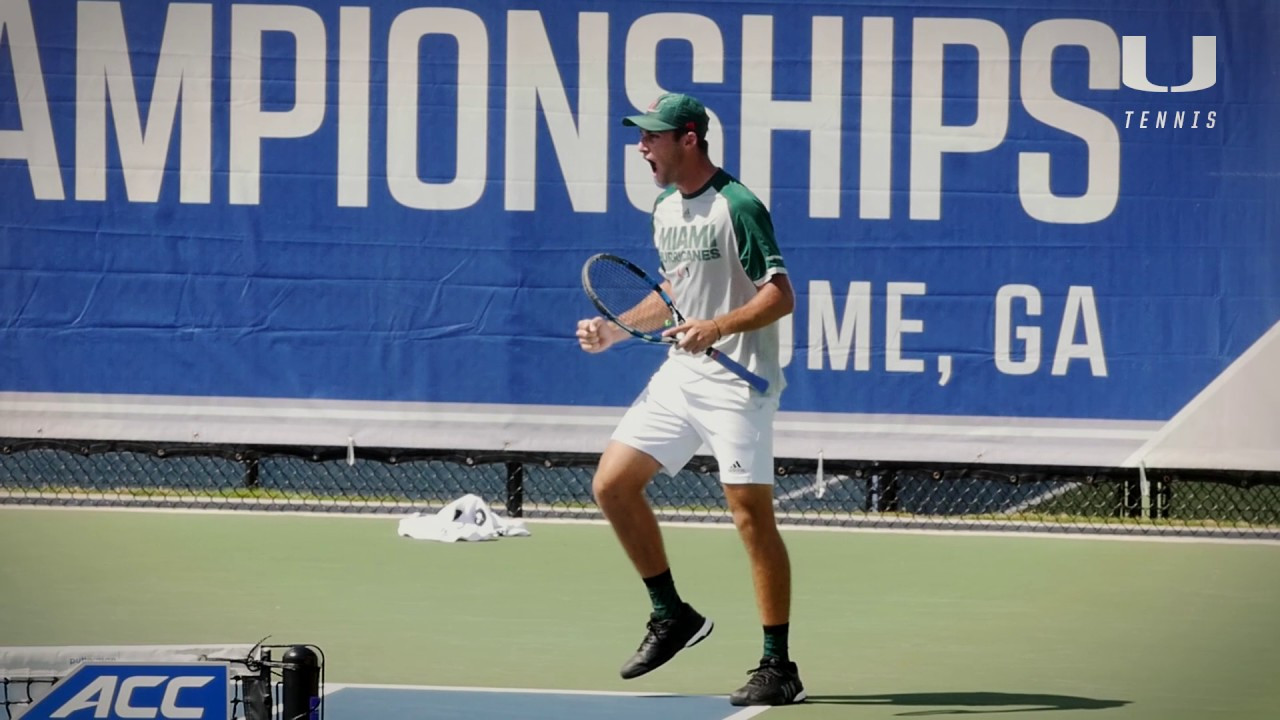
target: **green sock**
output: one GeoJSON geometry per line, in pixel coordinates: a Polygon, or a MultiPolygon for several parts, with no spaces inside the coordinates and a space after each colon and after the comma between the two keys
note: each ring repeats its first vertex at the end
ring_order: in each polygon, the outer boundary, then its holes
{"type": "Polygon", "coordinates": [[[676,589],[671,571],[667,570],[657,575],[643,579],[649,594],[653,608],[653,615],[659,619],[669,619],[675,617],[684,604],[676,589]]]}
{"type": "Polygon", "coordinates": [[[788,644],[789,622],[777,625],[763,626],[764,638],[763,655],[767,658],[777,658],[785,662],[789,660],[788,644]]]}

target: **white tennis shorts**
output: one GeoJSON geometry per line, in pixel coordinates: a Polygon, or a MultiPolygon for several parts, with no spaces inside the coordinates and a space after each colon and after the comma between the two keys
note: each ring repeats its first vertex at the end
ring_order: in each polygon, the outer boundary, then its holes
{"type": "Polygon", "coordinates": [[[670,368],[670,361],[660,369],[625,414],[611,438],[654,457],[669,476],[678,473],[705,443],[717,460],[721,482],[727,484],[770,484],[774,483],[773,422],[778,406],[778,396],[760,396],[738,380],[726,393],[726,384],[695,375],[683,368],[670,368]]]}

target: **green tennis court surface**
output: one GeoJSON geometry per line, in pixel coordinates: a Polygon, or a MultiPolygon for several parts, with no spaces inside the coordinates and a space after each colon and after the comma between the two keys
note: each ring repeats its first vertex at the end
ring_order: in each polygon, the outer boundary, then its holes
{"type": "MultiPolygon", "coordinates": [[[[648,676],[624,683],[616,669],[641,639],[648,599],[606,526],[530,523],[533,537],[447,546],[398,538],[393,518],[0,509],[0,646],[238,642],[315,643],[326,651],[327,718],[584,717],[745,718],[721,697],[742,683],[758,656],[760,639],[745,558],[735,534],[727,529],[668,527],[668,549],[682,594],[718,622],[714,636],[648,676]]],[[[803,706],[767,710],[769,718],[889,718],[957,714],[990,714],[1115,719],[1275,718],[1280,709],[1280,545],[801,531],[786,532],[796,576],[792,642],[811,700],[803,706]]]]}

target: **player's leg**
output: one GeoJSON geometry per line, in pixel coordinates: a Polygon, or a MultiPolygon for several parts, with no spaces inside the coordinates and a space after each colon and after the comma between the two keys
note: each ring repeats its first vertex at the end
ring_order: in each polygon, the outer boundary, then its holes
{"type": "Polygon", "coordinates": [[[643,579],[668,571],[668,563],[659,526],[643,492],[649,481],[660,470],[660,463],[653,456],[615,440],[610,442],[602,456],[592,483],[593,494],[599,507],[610,523],[628,557],[643,579]]]}
{"type": "MultiPolygon", "coordinates": [[[[724,489],[734,522],[748,555],[759,613],[763,625],[767,627],[789,624],[791,592],[791,573],[788,552],[777,526],[773,506],[773,484],[724,484],[724,489]]],[[[785,657],[787,649],[784,645],[776,649],[785,657]]]]}
{"type": "MultiPolygon", "coordinates": [[[[789,623],[791,580],[790,564],[785,544],[778,529],[774,509],[774,481],[772,425],[777,406],[775,401],[760,399],[733,404],[713,399],[692,404],[694,420],[715,454],[719,467],[720,478],[733,519],[749,558],[760,617],[766,627],[789,623]]],[[[785,655],[785,645],[778,649],[785,655]]]]}
{"type": "Polygon", "coordinates": [[[773,484],[752,483],[748,484],[725,484],[724,489],[737,527],[748,555],[759,613],[763,627],[764,647],[761,659],[748,682],[729,696],[733,705],[784,705],[803,701],[806,695],[796,664],[790,660],[788,642],[791,593],[791,573],[788,553],[777,527],[773,507],[773,484]]]}
{"type": "Polygon", "coordinates": [[[777,525],[774,509],[774,474],[772,444],[772,423],[777,404],[763,399],[735,409],[710,403],[705,410],[695,410],[694,416],[705,433],[719,464],[721,481],[735,524],[747,553],[764,637],[762,658],[747,684],[732,694],[729,700],[736,705],[785,705],[805,700],[805,692],[795,664],[790,660],[788,642],[791,596],[791,568],[786,547],[777,525]]]}
{"type": "Polygon", "coordinates": [[[658,523],[643,490],[661,467],[674,474],[690,459],[702,441],[679,413],[678,397],[659,403],[647,389],[623,418],[602,457],[593,482],[593,491],[599,505],[645,585],[653,607],[644,638],[636,652],[623,665],[620,672],[623,678],[638,677],[664,664],[678,652],[699,642],[711,633],[713,624],[680,598],[668,562],[658,523]]]}

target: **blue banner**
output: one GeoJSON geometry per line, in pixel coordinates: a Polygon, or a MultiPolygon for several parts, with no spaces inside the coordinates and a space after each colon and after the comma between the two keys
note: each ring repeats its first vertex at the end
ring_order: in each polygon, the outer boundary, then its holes
{"type": "Polygon", "coordinates": [[[784,412],[1166,423],[1280,323],[1280,78],[1269,59],[1280,31],[1280,6],[1264,1],[1164,0],[1133,5],[1061,0],[898,2],[455,2],[446,7],[389,0],[365,8],[318,0],[304,4],[0,1],[0,390],[15,396],[144,396],[554,407],[625,407],[661,360],[661,351],[635,343],[596,357],[580,352],[571,334],[578,318],[594,314],[579,285],[580,264],[593,252],[614,251],[656,268],[647,212],[658,192],[621,119],[668,90],[697,94],[712,112],[711,156],[767,202],[798,298],[786,326],[784,412]]]}

